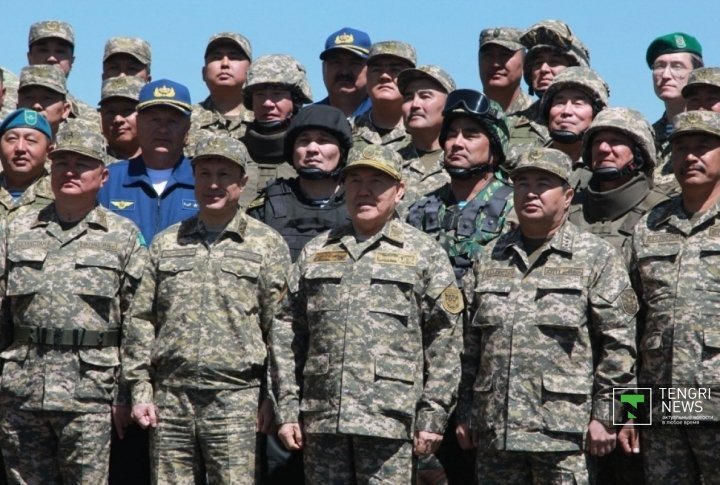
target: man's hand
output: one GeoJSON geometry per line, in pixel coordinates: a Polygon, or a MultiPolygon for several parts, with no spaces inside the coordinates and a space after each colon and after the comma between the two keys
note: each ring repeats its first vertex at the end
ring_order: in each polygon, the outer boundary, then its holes
{"type": "Polygon", "coordinates": [[[143,429],[147,429],[148,427],[155,428],[157,427],[158,420],[157,415],[157,409],[155,405],[151,403],[141,403],[133,406],[131,416],[134,421],[143,429]]]}
{"type": "Polygon", "coordinates": [[[618,434],[618,441],[623,452],[629,455],[640,453],[640,431],[634,426],[632,421],[626,422],[618,434]]]}
{"type": "Polygon", "coordinates": [[[301,429],[299,423],[283,423],[278,430],[278,436],[283,445],[290,451],[299,450],[303,448],[303,434],[301,429]]]}
{"type": "Polygon", "coordinates": [[[461,449],[465,450],[469,450],[477,447],[477,443],[469,426],[467,423],[462,423],[457,425],[455,431],[457,440],[459,445],[461,449]]]}
{"type": "Polygon", "coordinates": [[[588,426],[588,440],[587,447],[590,455],[601,457],[611,453],[616,446],[617,434],[615,430],[606,428],[604,424],[596,420],[591,420],[588,426]]]}
{"type": "Polygon", "coordinates": [[[124,440],[124,432],[127,427],[132,424],[133,420],[131,416],[131,407],[129,406],[111,405],[111,414],[114,425],[119,438],[124,440]]]}
{"type": "Polygon", "coordinates": [[[273,433],[274,425],[274,412],[272,402],[270,399],[264,399],[260,406],[257,414],[256,431],[267,435],[273,433]]]}
{"type": "Polygon", "coordinates": [[[414,453],[418,456],[428,456],[434,453],[439,447],[443,438],[442,434],[426,431],[416,431],[414,438],[414,453]]]}

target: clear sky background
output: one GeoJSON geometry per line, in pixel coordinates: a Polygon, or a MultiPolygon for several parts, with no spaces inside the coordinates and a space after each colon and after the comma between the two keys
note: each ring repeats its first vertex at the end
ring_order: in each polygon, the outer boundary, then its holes
{"type": "Polygon", "coordinates": [[[210,35],[222,31],[238,31],[251,40],[254,57],[274,53],[288,53],[299,59],[307,69],[315,100],[325,97],[319,55],[329,34],[347,25],[369,32],[372,40],[401,40],[412,43],[417,48],[419,64],[438,64],[452,74],[458,87],[481,89],[477,66],[478,35],[483,28],[501,26],[525,28],[542,19],[549,18],[564,20],[590,49],[592,66],[611,85],[610,105],[632,107],[641,111],[652,123],[663,111],[662,103],[654,96],[650,71],[645,62],[646,48],[655,37],[678,30],[690,33],[701,41],[706,66],[720,66],[720,0],[670,1],[666,0],[532,1],[443,0],[391,1],[367,0],[352,2],[337,0],[304,1],[300,0],[207,0],[203,2],[186,0],[3,0],[1,10],[4,21],[0,34],[0,64],[17,74],[26,63],[28,27],[35,21],[52,19],[68,21],[74,26],[76,35],[75,64],[69,79],[69,88],[75,96],[93,105],[99,100],[101,67],[104,42],[111,36],[140,36],[151,42],[153,79],[168,78],[187,84],[194,102],[202,101],[208,94],[201,77],[204,50],[210,35]]]}

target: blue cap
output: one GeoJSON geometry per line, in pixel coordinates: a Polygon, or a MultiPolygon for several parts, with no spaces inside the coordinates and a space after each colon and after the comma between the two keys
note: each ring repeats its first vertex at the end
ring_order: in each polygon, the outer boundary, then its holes
{"type": "Polygon", "coordinates": [[[187,87],[179,83],[166,79],[162,79],[145,84],[140,91],[137,109],[138,112],[146,108],[153,106],[166,106],[175,108],[188,115],[191,113],[192,105],[189,91],[187,87]]]}
{"type": "Polygon", "coordinates": [[[34,129],[44,134],[48,139],[52,139],[52,131],[49,123],[43,115],[31,109],[23,108],[14,111],[6,116],[0,125],[0,136],[11,129],[22,127],[34,129]]]}
{"type": "Polygon", "coordinates": [[[356,55],[364,59],[368,58],[370,48],[372,44],[369,35],[365,32],[355,29],[349,27],[345,27],[330,35],[325,42],[325,49],[320,55],[320,60],[325,60],[326,55],[332,50],[341,49],[347,50],[356,55]]]}

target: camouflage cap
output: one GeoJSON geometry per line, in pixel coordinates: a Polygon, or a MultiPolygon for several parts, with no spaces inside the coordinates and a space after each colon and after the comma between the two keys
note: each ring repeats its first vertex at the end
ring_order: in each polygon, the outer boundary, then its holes
{"type": "Polygon", "coordinates": [[[670,141],[684,134],[708,134],[716,137],[720,137],[720,113],[711,111],[689,111],[678,114],[672,119],[673,129],[669,137],[670,141]]]}
{"type": "Polygon", "coordinates": [[[682,32],[676,32],[661,36],[653,40],[649,46],[646,53],[646,62],[651,69],[653,64],[659,56],[664,54],[685,52],[696,55],[702,58],[702,47],[697,38],[682,32]]]}
{"type": "Polygon", "coordinates": [[[417,68],[404,69],[398,76],[397,81],[399,91],[403,94],[411,81],[418,79],[428,79],[438,84],[446,94],[454,91],[456,86],[454,81],[450,74],[438,66],[434,65],[424,65],[417,68]]]}
{"type": "Polygon", "coordinates": [[[290,55],[278,54],[260,56],[251,65],[247,74],[247,80],[243,90],[244,92],[243,100],[245,107],[252,110],[252,91],[263,85],[279,85],[287,87],[293,95],[294,100],[300,104],[312,103],[312,91],[306,73],[305,67],[296,59],[290,55]]]}
{"type": "Polygon", "coordinates": [[[115,54],[128,54],[134,57],[140,62],[145,65],[151,65],[151,48],[149,43],[144,39],[136,37],[112,37],[106,41],[104,49],[103,61],[105,61],[111,56],[115,54]]]}
{"type": "Polygon", "coordinates": [[[62,123],[56,137],[55,148],[50,152],[49,157],[52,160],[56,154],[63,152],[70,152],[80,154],[102,162],[106,164],[107,159],[106,148],[106,141],[102,134],[92,123],[78,118],[74,118],[62,123]]]}
{"type": "Polygon", "coordinates": [[[372,168],[383,172],[399,182],[402,178],[402,158],[397,152],[386,146],[382,145],[370,144],[351,148],[348,157],[347,163],[342,172],[342,178],[346,176],[347,172],[355,168],[364,167],[372,168]]]}
{"type": "Polygon", "coordinates": [[[552,148],[540,147],[535,147],[523,152],[520,156],[518,161],[511,173],[511,178],[515,178],[519,173],[530,170],[541,170],[553,174],[569,184],[570,177],[572,170],[572,162],[568,155],[561,151],[552,148]]]}
{"type": "Polygon", "coordinates": [[[146,83],[134,76],[121,76],[109,78],[103,81],[101,91],[101,98],[99,104],[102,105],[104,101],[110,98],[124,98],[139,102],[139,93],[146,83]]]}
{"type": "Polygon", "coordinates": [[[45,64],[41,65],[26,66],[21,70],[18,90],[31,86],[41,86],[47,88],[64,95],[67,95],[66,78],[64,72],[56,65],[45,64]]]}
{"type": "Polygon", "coordinates": [[[408,63],[414,68],[416,65],[416,49],[410,44],[399,41],[383,41],[375,43],[371,46],[368,58],[368,64],[372,63],[373,59],[380,56],[391,56],[399,58],[408,63]]]}
{"type": "Polygon", "coordinates": [[[205,53],[206,57],[212,45],[217,42],[222,40],[227,41],[239,47],[249,60],[252,60],[252,50],[250,41],[244,36],[238,33],[232,32],[220,32],[212,35],[208,41],[205,53]]]}
{"type": "Polygon", "coordinates": [[[582,153],[582,159],[587,162],[592,162],[591,152],[593,136],[600,131],[607,130],[616,130],[629,137],[635,144],[638,149],[642,151],[645,163],[644,167],[647,172],[656,165],[656,151],[653,128],[641,113],[633,109],[617,107],[604,109],[597,114],[583,136],[582,153]]]}
{"type": "Polygon", "coordinates": [[[553,98],[559,91],[569,88],[577,89],[587,94],[591,101],[595,110],[599,111],[608,106],[609,98],[609,88],[607,84],[596,72],[591,69],[586,67],[573,66],[565,69],[558,73],[553,80],[551,85],[545,91],[541,99],[541,113],[546,121],[553,98]]]}
{"type": "Polygon", "coordinates": [[[479,37],[479,47],[481,51],[485,45],[496,44],[512,51],[516,51],[524,48],[524,45],[520,41],[520,37],[523,33],[520,29],[509,27],[496,27],[482,30],[479,37]]]}
{"type": "Polygon", "coordinates": [[[720,89],[720,67],[702,67],[693,70],[690,74],[686,86],[683,87],[682,92],[683,97],[687,97],[694,88],[700,86],[712,86],[720,89]]]}
{"type": "Polygon", "coordinates": [[[245,171],[247,165],[251,159],[246,147],[241,141],[226,135],[210,135],[200,140],[195,147],[194,154],[192,158],[193,165],[199,161],[204,159],[220,157],[228,160],[238,165],[245,171]]]}
{"type": "Polygon", "coordinates": [[[29,46],[39,40],[46,38],[58,38],[66,41],[74,46],[75,42],[74,29],[69,23],[61,21],[52,20],[50,21],[42,21],[32,24],[29,31],[28,42],[29,46]]]}

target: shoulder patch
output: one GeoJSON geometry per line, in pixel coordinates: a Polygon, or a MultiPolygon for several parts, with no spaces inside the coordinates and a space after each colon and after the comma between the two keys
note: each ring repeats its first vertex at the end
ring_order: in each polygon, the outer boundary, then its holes
{"type": "Polygon", "coordinates": [[[444,309],[448,312],[452,314],[456,314],[463,310],[464,306],[463,296],[461,291],[455,287],[447,287],[441,295],[441,304],[444,309]]]}
{"type": "Polygon", "coordinates": [[[627,288],[621,292],[620,297],[620,302],[622,310],[628,315],[632,316],[636,314],[639,310],[639,306],[636,294],[632,288],[627,288]]]}

